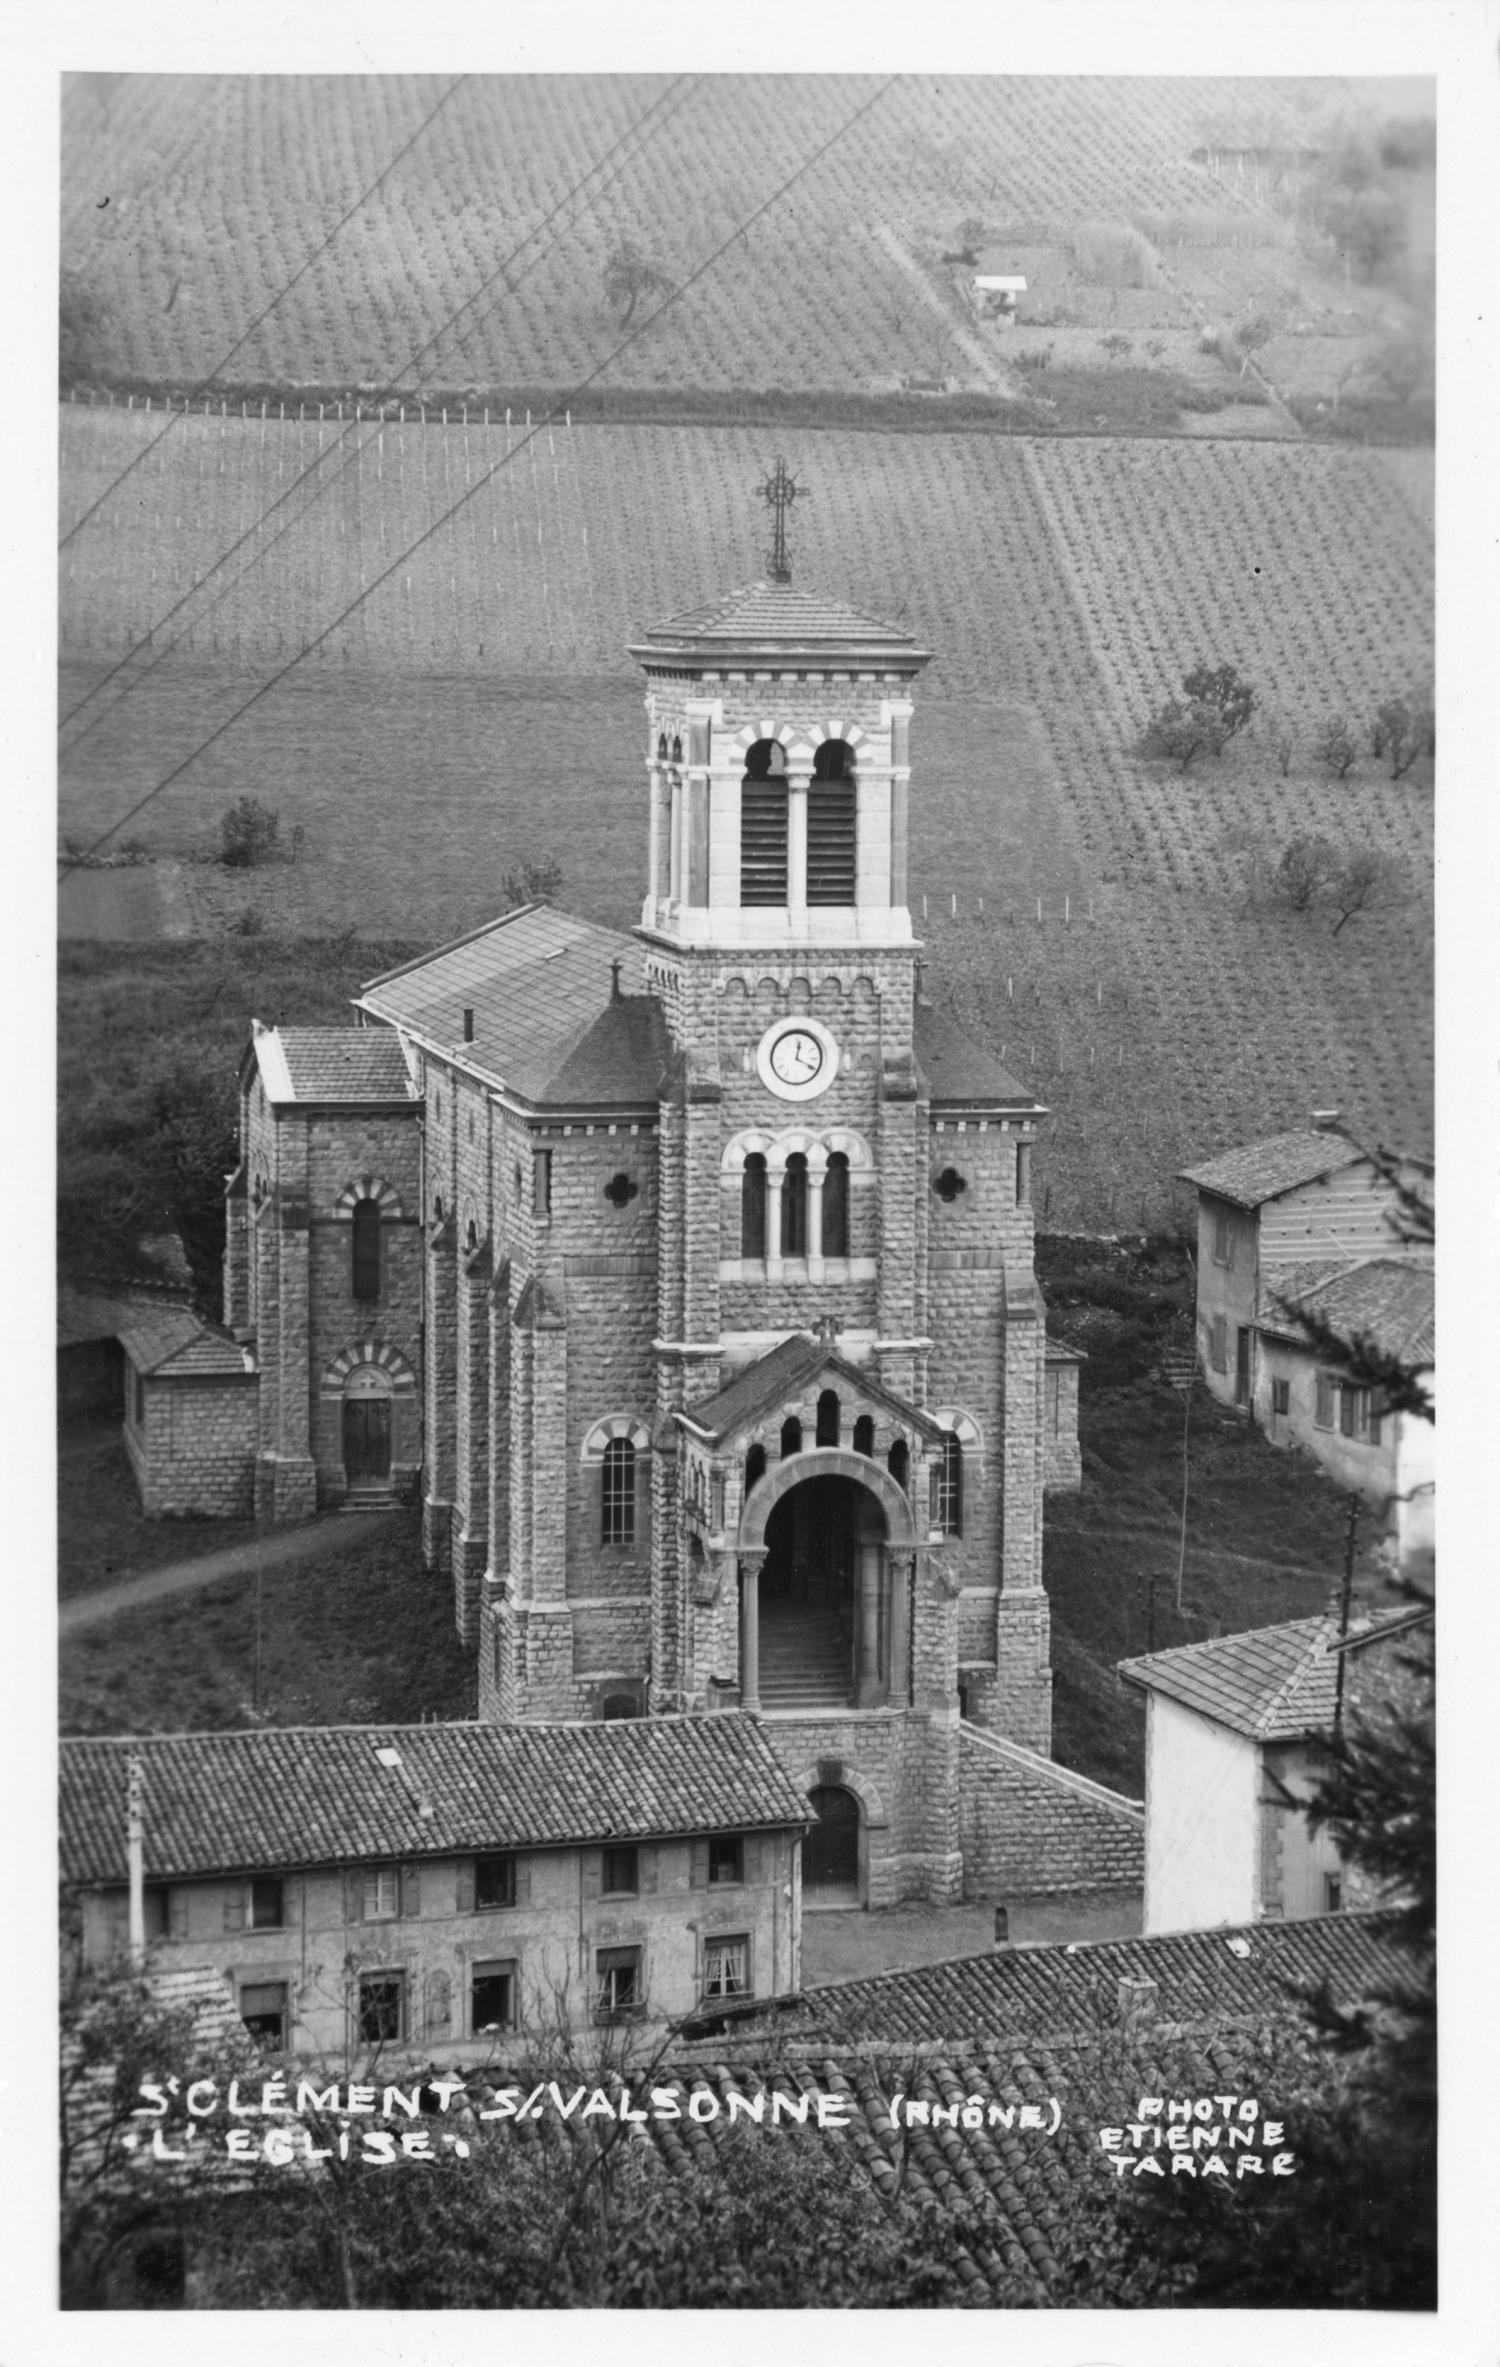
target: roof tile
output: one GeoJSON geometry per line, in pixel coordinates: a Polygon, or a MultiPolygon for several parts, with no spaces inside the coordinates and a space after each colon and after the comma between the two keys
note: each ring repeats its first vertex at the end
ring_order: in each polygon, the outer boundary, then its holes
{"type": "Polygon", "coordinates": [[[1180,1171],[1180,1179],[1251,1209],[1290,1190],[1362,1160],[1368,1155],[1340,1134],[1323,1130],[1304,1130],[1282,1134],[1235,1148],[1196,1168],[1180,1171]]]}
{"type": "Polygon", "coordinates": [[[302,1102],[404,1101],[410,1097],[410,1081],[398,1040],[384,1030],[358,1027],[330,1028],[284,1027],[268,1031],[280,1044],[295,1101],[302,1102]]]}
{"type": "Polygon", "coordinates": [[[531,1848],[710,1831],[798,1826],[808,1822],[807,1805],[752,1720],[730,1713],[543,1727],[472,1724],[281,1729],[148,1737],[68,1738],[60,1745],[60,1828],[64,1879],[80,1884],[124,1881],[126,1762],[133,1751],[143,1760],[146,1869],[155,1878],[286,1869],[362,1859],[434,1855],[457,1850],[531,1848]],[[381,1748],[399,1752],[398,1767],[381,1763],[381,1748]]]}

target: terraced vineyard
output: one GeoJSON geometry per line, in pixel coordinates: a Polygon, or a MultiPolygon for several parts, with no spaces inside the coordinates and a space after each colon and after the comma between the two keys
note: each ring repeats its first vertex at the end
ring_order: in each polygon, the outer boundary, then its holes
{"type": "MultiPolygon", "coordinates": [[[[967,320],[958,277],[942,265],[966,217],[1018,248],[1063,245],[1080,222],[1214,215],[1217,243],[1173,262],[1150,303],[1129,290],[1091,291],[1124,324],[1191,329],[1199,306],[1264,292],[1271,259],[1302,314],[1359,313],[1330,253],[1286,253],[1289,231],[1264,180],[1219,170],[1219,151],[1306,154],[1370,108],[1357,83],[1311,78],[1036,77],[555,76],[435,77],[70,76],[64,102],[63,258],[105,309],[92,375],[182,387],[218,373],[230,385],[573,386],[618,345],[622,322],[604,298],[605,258],[624,239],[684,293],[610,368],[610,383],[625,387],[849,387],[920,371],[941,375],[941,328],[967,320]],[[357,202],[381,173],[378,204],[357,202]],[[917,276],[894,260],[890,233],[917,276]]],[[[1054,305],[1067,272],[1053,255],[1038,284],[1054,305]]],[[[1067,300],[1086,319],[1088,290],[1074,285],[1067,300]]],[[[1000,361],[1004,334],[985,330],[1000,361]]]]}
{"type": "MultiPolygon", "coordinates": [[[[1387,688],[1425,685],[1431,665],[1430,488],[1417,457],[1314,447],[804,432],[790,454],[815,496],[795,517],[796,572],[878,612],[899,612],[935,655],[920,704],[914,870],[943,991],[1057,1112],[1047,1163],[1053,1226],[1160,1217],[1174,1166],[1331,1104],[1368,1133],[1415,1144],[1430,1131],[1430,767],[1394,783],[1366,755],[1343,783],[1311,761],[1309,733],[1326,707],[1364,717],[1387,688]],[[1254,738],[1182,775],[1131,753],[1147,707],[1197,658],[1233,659],[1303,730],[1289,775],[1254,738]],[[1299,829],[1385,848],[1401,865],[1400,900],[1330,937],[1326,920],[1250,905],[1226,837],[1249,829],[1275,851],[1299,829]]],[[[641,624],[759,572],[752,493],[769,441],[748,431],[560,425],[524,444],[521,423],[378,428],[185,417],[68,547],[64,588],[67,709],[181,596],[185,647],[149,675],[165,636],[101,694],[65,733],[63,826],[81,837],[105,828],[308,640],[334,626],[319,648],[132,827],[166,851],[203,841],[235,794],[266,795],[307,832],[300,864],[246,882],[274,924],[318,929],[357,909],[368,926],[437,937],[485,917],[507,864],[552,845],[568,862],[567,899],[625,925],[635,916],[643,828],[638,695],[624,647],[641,624]],[[212,607],[193,579],[320,456],[331,488],[300,516],[298,495],[239,555],[257,564],[212,607]]],[[[161,417],[63,408],[64,480],[72,518],[165,425],[161,417]]]]}

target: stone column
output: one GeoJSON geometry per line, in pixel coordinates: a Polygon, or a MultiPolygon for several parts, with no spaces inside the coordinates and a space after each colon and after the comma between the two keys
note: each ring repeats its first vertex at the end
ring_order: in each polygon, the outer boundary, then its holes
{"type": "Polygon", "coordinates": [[[759,1691],[759,1579],[767,1555],[764,1549],[740,1554],[740,1689],[742,1709],[758,1712],[760,1708],[759,1691]]]}
{"type": "Polygon", "coordinates": [[[807,1199],[807,1252],[809,1281],[816,1283],[824,1280],[823,1241],[823,1196],[826,1173],[827,1153],[817,1146],[808,1156],[807,1199]]]}
{"type": "Polygon", "coordinates": [[[663,781],[664,777],[662,767],[654,762],[648,766],[650,793],[648,872],[648,891],[649,919],[654,923],[662,894],[661,876],[663,781]]]}
{"type": "Polygon", "coordinates": [[[892,1706],[903,1709],[909,1703],[911,1666],[911,1595],[915,1553],[910,1547],[889,1550],[887,1557],[890,1592],[890,1679],[889,1698],[892,1706]]]}
{"type": "Polygon", "coordinates": [[[806,935],[807,929],[807,829],[809,777],[806,773],[788,777],[788,901],[790,924],[794,934],[806,935]]]}
{"type": "Polygon", "coordinates": [[[680,900],[682,891],[683,852],[682,843],[682,814],[685,804],[679,775],[674,774],[670,781],[667,815],[668,828],[668,899],[674,903],[680,900]]]}
{"type": "Polygon", "coordinates": [[[884,1549],[879,1543],[863,1542],[859,1545],[858,1598],[858,1619],[859,1623],[856,1692],[856,1707],[866,1708],[880,1705],[884,1689],[879,1674],[879,1625],[884,1549]]]}
{"type": "Polygon", "coordinates": [[[768,1158],[766,1185],[766,1264],[768,1281],[779,1281],[783,1278],[782,1239],[782,1203],[785,1168],[783,1160],[773,1164],[768,1158]]]}

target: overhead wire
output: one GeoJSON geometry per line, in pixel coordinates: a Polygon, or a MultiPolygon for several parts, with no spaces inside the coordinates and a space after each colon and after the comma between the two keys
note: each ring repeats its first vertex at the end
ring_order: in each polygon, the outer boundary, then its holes
{"type": "Polygon", "coordinates": [[[898,78],[888,75],[864,101],[706,256],[638,325],[622,336],[598,364],[544,412],[510,450],[478,478],[348,602],[346,606],[160,780],[83,850],[60,861],[59,874],[63,879],[85,862],[186,772],[325,641],[489,483],[526,450],[538,435],[567,411],[633,345],[696,285],[714,265],[876,105],[898,78]]]}
{"type": "MultiPolygon", "coordinates": [[[[183,644],[180,635],[158,649],[157,638],[236,555],[259,536],[283,507],[354,438],[354,450],[345,450],[339,466],[320,478],[307,501],[191,621],[188,631],[200,626],[293,527],[307,517],[315,501],[333,489],[373,439],[359,433],[367,423],[379,432],[382,420],[355,420],[345,423],[330,445],[321,448],[285,489],[58,720],[63,732],[148,648],[153,652],[150,663],[138,669],[110,703],[81,727],[61,752],[69,755],[142,683],[183,644]]],[[[607,176],[586,195],[579,220],[639,154],[620,155],[629,144],[659,133],[686,102],[693,77],[678,76],[525,235],[434,332],[367,401],[376,409],[399,393],[402,381],[503,278],[510,293],[545,260],[556,243],[555,236],[517,271],[517,261],[566,208],[582,196],[587,184],[603,172],[607,176]],[[653,126],[650,118],[665,106],[666,114],[653,126]]]]}
{"type": "MultiPolygon", "coordinates": [[[[230,361],[327,250],[352,219],[366,206],[429,128],[437,116],[470,77],[461,74],[453,80],[424,119],[373,181],[250,323],[209,373],[185,398],[188,407],[208,393],[230,361]]],[[[60,538],[59,551],[65,550],[91,518],[171,432],[182,412],[170,411],[162,431],[140,450],[60,538]]]]}

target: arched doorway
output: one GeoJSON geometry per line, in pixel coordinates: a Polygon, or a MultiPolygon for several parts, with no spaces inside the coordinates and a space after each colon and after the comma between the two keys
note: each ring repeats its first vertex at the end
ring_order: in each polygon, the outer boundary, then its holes
{"type": "Polygon", "coordinates": [[[760,1582],[760,1699],[765,1708],[786,1710],[850,1705],[856,1698],[861,1545],[867,1543],[880,1553],[886,1525],[877,1501],[856,1482],[840,1474],[811,1476],[776,1501],[765,1528],[766,1558],[760,1582]]]}
{"type": "Polygon", "coordinates": [[[842,1786],[820,1785],[811,1790],[808,1801],[817,1820],[803,1843],[803,1905],[817,1906],[859,1904],[860,1898],[859,1838],[860,1812],[857,1797],[842,1786]]]}
{"type": "Polygon", "coordinates": [[[390,1486],[392,1431],[391,1413],[392,1385],[389,1376],[377,1365],[363,1364],[350,1373],[344,1385],[342,1416],[342,1443],[346,1482],[351,1493],[382,1491],[390,1486]]]}

